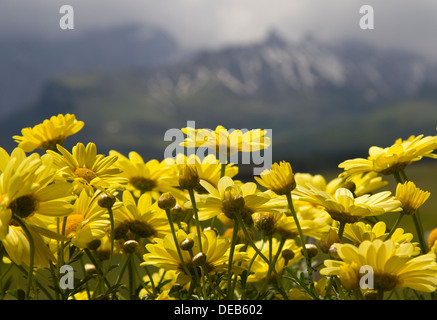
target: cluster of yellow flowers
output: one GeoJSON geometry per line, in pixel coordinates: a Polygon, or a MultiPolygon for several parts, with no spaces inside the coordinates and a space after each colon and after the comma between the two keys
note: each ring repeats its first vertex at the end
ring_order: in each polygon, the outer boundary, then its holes
{"type": "MultiPolygon", "coordinates": [[[[59,114],[32,128],[22,129],[22,136],[13,136],[18,145],[10,154],[0,147],[0,294],[0,298],[49,299],[188,299],[220,300],[225,299],[312,299],[316,300],[414,298],[433,299],[437,286],[437,229],[432,231],[426,244],[418,209],[431,196],[406,178],[405,167],[425,157],[436,158],[437,136],[419,136],[397,141],[390,148],[371,147],[368,158],[347,160],[338,166],[345,171],[329,182],[321,175],[294,173],[289,162],[276,163],[249,182],[237,181],[238,167],[231,163],[221,163],[212,153],[201,160],[196,155],[146,161],[134,150],[126,156],[112,149],[107,156],[98,153],[96,145],[78,143],[69,151],[63,147],[65,139],[81,130],[84,124],[73,115],[59,114]],[[413,219],[417,234],[407,233],[397,225],[405,215],[413,219]],[[378,191],[389,183],[382,176],[392,174],[397,182],[396,192],[378,191]],[[397,215],[396,223],[391,227],[378,218],[384,215],[397,215]],[[66,277],[63,266],[71,266],[75,277],[66,277]],[[22,274],[21,280],[13,280],[14,271],[22,274]]],[[[215,130],[184,128],[185,144],[194,144],[198,133],[209,141],[212,150],[219,150],[219,141],[229,141],[229,132],[220,126],[215,130]]],[[[235,145],[227,146],[228,152],[245,152],[269,147],[271,140],[251,146],[251,134],[261,132],[255,129],[235,145]]]]}

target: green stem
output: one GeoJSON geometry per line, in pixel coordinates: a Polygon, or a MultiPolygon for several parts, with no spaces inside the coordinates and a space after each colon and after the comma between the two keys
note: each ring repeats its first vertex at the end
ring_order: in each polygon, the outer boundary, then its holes
{"type": "Polygon", "coordinates": [[[422,251],[423,254],[426,254],[428,251],[427,246],[424,239],[423,235],[424,235],[422,226],[417,215],[418,211],[415,211],[417,212],[412,215],[411,215],[415,226],[418,238],[422,251]]]}
{"type": "Polygon", "coordinates": [[[203,252],[201,237],[201,229],[200,222],[198,216],[198,211],[195,198],[194,191],[193,189],[188,189],[189,194],[193,209],[194,215],[195,215],[195,219],[197,231],[198,240],[199,244],[199,251],[202,252],[203,252]]]}
{"type": "MultiPolygon", "coordinates": [[[[259,292],[258,291],[257,298],[265,290],[270,280],[270,279],[273,269],[275,269],[277,261],[282,251],[282,249],[286,241],[286,238],[281,238],[280,242],[279,247],[274,257],[269,265],[268,271],[262,287],[259,292]]],[[[272,237],[269,238],[270,243],[272,243],[272,237]]],[[[270,244],[270,249],[272,249],[272,247],[270,244]]],[[[278,282],[278,286],[280,285],[278,282]]],[[[256,297],[255,300],[257,299],[256,297]]]]}
{"type": "Polygon", "coordinates": [[[191,276],[191,274],[189,271],[188,267],[187,267],[183,258],[182,252],[177,238],[176,230],[175,230],[171,214],[170,210],[166,210],[167,217],[169,221],[170,226],[175,244],[176,249],[183,269],[187,276],[191,276]]]}
{"type": "Polygon", "coordinates": [[[339,227],[338,234],[340,241],[342,240],[343,236],[346,223],[342,221],[339,222],[339,227]]]}
{"type": "Polygon", "coordinates": [[[113,212],[112,208],[107,208],[109,215],[110,219],[111,233],[111,250],[107,268],[104,275],[106,276],[111,268],[113,259],[114,250],[115,232],[115,228],[113,212]]]}
{"type": "Polygon", "coordinates": [[[29,244],[30,253],[29,262],[28,279],[26,294],[24,298],[29,299],[31,287],[32,287],[33,279],[34,260],[35,252],[35,248],[33,238],[27,226],[22,219],[17,216],[14,216],[13,219],[18,223],[25,233],[27,238],[28,238],[29,244]]]}
{"type": "MultiPolygon", "coordinates": [[[[153,280],[152,273],[151,275],[150,271],[147,266],[144,266],[144,269],[149,279],[152,289],[153,294],[156,296],[158,295],[157,292],[156,287],[153,280]]],[[[139,252],[137,252],[136,255],[140,262],[140,263],[144,261],[139,252]]]]}
{"type": "Polygon", "coordinates": [[[232,235],[230,251],[229,255],[228,270],[228,291],[227,295],[229,300],[233,300],[232,281],[232,274],[233,258],[235,249],[236,241],[238,234],[238,220],[234,220],[233,234],[232,235]]]}
{"type": "MultiPolygon", "coordinates": [[[[253,241],[250,235],[249,234],[239,211],[237,211],[235,215],[235,216],[245,235],[245,237],[248,241],[251,246],[260,257],[268,264],[270,263],[269,259],[260,251],[253,241]]],[[[278,284],[281,284],[280,277],[274,267],[273,271],[277,280],[278,284]]],[[[284,292],[280,292],[285,296],[286,296],[284,292]]]]}
{"type": "Polygon", "coordinates": [[[221,172],[220,177],[223,178],[221,177],[225,176],[226,168],[226,163],[222,163],[221,166],[221,172]]]}
{"type": "Polygon", "coordinates": [[[307,252],[304,240],[304,236],[297,216],[296,212],[293,205],[291,193],[287,193],[286,195],[288,204],[288,206],[292,215],[299,233],[299,237],[301,241],[301,245],[302,249],[306,262],[309,281],[311,286],[313,285],[312,272],[311,260],[309,258],[308,252],[307,252]]]}
{"type": "Polygon", "coordinates": [[[98,273],[100,278],[104,281],[108,288],[111,288],[111,286],[109,282],[103,273],[97,261],[94,257],[90,250],[87,248],[84,249],[84,250],[88,257],[95,267],[98,273]]]}
{"type": "Polygon", "coordinates": [[[404,216],[406,214],[403,212],[401,212],[398,217],[390,232],[385,239],[386,240],[390,239],[393,234],[397,228],[400,222],[404,216]]]}

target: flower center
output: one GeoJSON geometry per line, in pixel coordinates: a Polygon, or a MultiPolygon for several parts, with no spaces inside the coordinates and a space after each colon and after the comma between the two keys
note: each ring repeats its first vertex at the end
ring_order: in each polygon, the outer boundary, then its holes
{"type": "Polygon", "coordinates": [[[374,277],[374,285],[376,289],[380,289],[384,291],[390,291],[394,289],[398,283],[398,278],[396,275],[385,273],[381,274],[375,274],[374,277]]]}
{"type": "Polygon", "coordinates": [[[145,222],[136,220],[129,222],[129,230],[133,233],[141,237],[142,238],[148,238],[157,235],[157,231],[149,224],[145,222]]]}
{"type": "Polygon", "coordinates": [[[76,176],[81,178],[85,180],[89,183],[94,179],[97,177],[96,173],[91,170],[87,168],[77,168],[74,173],[76,176]]]}
{"type": "Polygon", "coordinates": [[[353,216],[347,213],[343,212],[332,211],[328,211],[328,212],[332,218],[333,219],[341,222],[350,223],[354,223],[358,221],[363,217],[359,216],[353,216]]]}
{"type": "Polygon", "coordinates": [[[65,139],[64,137],[60,137],[50,140],[44,141],[40,144],[39,148],[45,151],[48,150],[57,151],[57,144],[61,145],[62,147],[63,143],[64,145],[65,139]]]}
{"type": "Polygon", "coordinates": [[[18,217],[24,218],[28,217],[38,209],[38,202],[36,198],[32,195],[26,195],[16,199],[12,202],[10,203],[9,207],[15,215],[20,216],[18,217]]]}
{"type": "Polygon", "coordinates": [[[132,177],[129,182],[133,185],[133,187],[141,191],[142,192],[147,192],[152,191],[155,186],[156,186],[156,182],[153,180],[142,177],[132,177]]]}
{"type": "Polygon", "coordinates": [[[65,228],[65,234],[67,237],[71,235],[73,233],[75,233],[80,224],[84,221],[84,217],[80,214],[72,214],[68,216],[65,228]]]}

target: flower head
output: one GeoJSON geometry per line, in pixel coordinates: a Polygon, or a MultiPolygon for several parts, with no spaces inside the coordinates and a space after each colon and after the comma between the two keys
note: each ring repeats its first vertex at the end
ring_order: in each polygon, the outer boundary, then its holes
{"type": "Polygon", "coordinates": [[[271,170],[266,169],[261,173],[260,177],[255,177],[255,180],[262,186],[274,192],[279,195],[284,195],[289,193],[296,188],[296,182],[294,176],[290,163],[283,161],[279,163],[274,163],[271,170]]]}
{"type": "Polygon", "coordinates": [[[177,189],[178,183],[178,172],[173,159],[165,159],[161,161],[154,159],[145,162],[143,158],[137,152],[131,151],[127,157],[116,151],[111,150],[109,154],[118,157],[115,166],[121,170],[118,176],[128,179],[127,190],[131,191],[135,197],[139,198],[143,193],[150,193],[156,201],[159,197],[162,192],[170,192],[178,199],[184,199],[183,192],[177,189]]]}
{"type": "Polygon", "coordinates": [[[417,188],[413,181],[407,181],[404,183],[397,183],[396,193],[395,197],[402,203],[402,208],[404,213],[408,215],[412,215],[417,211],[419,207],[423,205],[425,201],[430,197],[430,193],[417,188]]]}
{"type": "Polygon", "coordinates": [[[157,202],[153,202],[151,195],[147,193],[143,194],[137,201],[133,196],[131,192],[127,190],[123,192],[123,206],[120,207],[113,211],[115,228],[115,236],[116,240],[125,238],[132,239],[145,238],[150,239],[163,237],[171,232],[170,225],[164,210],[160,209],[157,202]]]}
{"type": "Polygon", "coordinates": [[[324,208],[325,211],[329,213],[334,220],[350,223],[358,221],[363,217],[380,215],[389,212],[396,212],[401,211],[401,203],[393,197],[389,191],[382,192],[372,195],[365,195],[355,198],[352,192],[345,188],[341,188],[337,189],[334,195],[328,193],[320,190],[308,183],[306,188],[298,186],[294,194],[297,200],[305,201],[319,205],[324,208]]]}
{"type": "MultiPolygon", "coordinates": [[[[198,267],[193,259],[200,253],[198,239],[197,235],[193,233],[188,234],[180,228],[177,232],[178,245],[187,238],[192,239],[194,243],[192,250],[193,257],[188,251],[182,251],[183,260],[188,268],[190,275],[185,274],[184,269],[177,253],[176,245],[173,236],[170,234],[161,239],[155,239],[154,242],[146,245],[148,253],[144,254],[144,261],[141,265],[151,265],[170,270],[175,270],[180,273],[181,282],[187,282],[190,276],[195,273],[195,268],[198,267]]],[[[225,238],[219,238],[214,230],[208,230],[201,233],[201,237],[203,253],[202,258],[208,273],[213,274],[223,272],[228,270],[230,244],[229,240],[225,238]]],[[[233,261],[233,267],[236,271],[242,268],[237,266],[239,262],[248,260],[245,252],[239,252],[243,245],[236,245],[233,261]]]]}
{"type": "Polygon", "coordinates": [[[56,147],[58,144],[62,146],[66,138],[76,133],[82,129],[84,125],[84,122],[76,120],[75,115],[67,114],[65,115],[59,114],[43,121],[43,123],[37,125],[32,128],[28,127],[21,130],[22,136],[15,135],[13,138],[18,143],[18,147],[22,148],[26,152],[31,152],[36,149],[49,150],[57,151],[56,147]]]}
{"type": "Polygon", "coordinates": [[[235,211],[238,209],[242,217],[245,222],[251,224],[252,214],[259,211],[279,211],[283,209],[283,202],[279,199],[272,198],[268,193],[259,191],[255,183],[251,182],[240,184],[237,183],[229,177],[225,176],[220,179],[217,189],[205,181],[199,182],[210,194],[197,196],[198,201],[197,205],[199,210],[199,220],[207,220],[215,216],[221,217],[223,215],[233,220],[235,211]]]}
{"type": "MultiPolygon", "coordinates": [[[[213,154],[207,155],[202,161],[198,156],[194,154],[188,157],[183,154],[178,154],[176,158],[176,163],[180,171],[186,165],[194,165],[196,169],[199,179],[207,182],[213,186],[217,188],[218,182],[221,177],[222,164],[213,154]]],[[[225,170],[224,175],[232,178],[238,174],[238,168],[232,164],[225,164],[225,170]]],[[[208,193],[199,183],[194,190],[200,193],[208,193]]]]}
{"type": "Polygon", "coordinates": [[[227,156],[232,155],[238,152],[250,152],[262,150],[268,148],[271,143],[270,138],[265,136],[267,131],[259,129],[244,132],[241,130],[237,130],[229,131],[222,126],[217,126],[214,131],[206,129],[196,129],[189,127],[181,129],[188,137],[179,145],[186,147],[202,147],[209,148],[215,151],[217,156],[218,154],[227,156]]]}
{"type": "Polygon", "coordinates": [[[83,143],[79,143],[72,148],[72,153],[58,145],[59,154],[49,150],[50,151],[46,151],[54,157],[54,165],[60,170],[62,177],[69,181],[73,182],[74,191],[77,195],[84,189],[91,195],[97,189],[104,191],[107,189],[115,189],[119,190],[123,189],[127,182],[127,179],[117,176],[122,171],[113,165],[117,160],[117,156],[113,155],[105,157],[103,154],[97,154],[97,149],[95,143],[90,143],[85,147],[83,143]]]}
{"type": "Polygon", "coordinates": [[[437,136],[426,136],[420,135],[418,136],[412,136],[406,140],[398,139],[392,146],[384,148],[374,146],[369,149],[369,155],[367,159],[359,158],[343,161],[338,168],[342,168],[346,171],[342,175],[347,176],[359,174],[366,172],[375,172],[386,175],[402,170],[412,163],[420,160],[424,157],[437,158],[437,155],[432,152],[437,148],[437,136]]]}
{"type": "Polygon", "coordinates": [[[341,283],[348,289],[352,289],[360,287],[358,281],[362,275],[359,272],[363,266],[372,268],[373,272],[375,289],[385,291],[389,291],[395,288],[406,287],[425,292],[434,292],[437,287],[437,265],[434,254],[427,254],[413,257],[414,247],[412,244],[406,244],[402,246],[396,246],[393,240],[383,241],[378,239],[373,241],[364,241],[357,247],[350,244],[336,244],[338,254],[341,260],[325,260],[325,268],[320,271],[322,275],[326,275],[331,276],[336,275],[340,276],[341,283]]]}

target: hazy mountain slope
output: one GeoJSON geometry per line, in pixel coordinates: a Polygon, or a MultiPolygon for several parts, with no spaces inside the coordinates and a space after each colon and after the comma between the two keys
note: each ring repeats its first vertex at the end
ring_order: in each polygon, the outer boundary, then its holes
{"type": "MultiPolygon", "coordinates": [[[[85,129],[75,138],[85,141],[91,140],[97,143],[102,153],[112,148],[126,153],[134,149],[148,157],[162,158],[164,148],[170,143],[162,140],[167,129],[185,127],[188,121],[195,120],[197,127],[215,128],[219,123],[229,128],[256,128],[273,129],[273,152],[276,159],[287,158],[293,159],[303,168],[313,166],[323,167],[335,165],[345,157],[367,152],[368,145],[389,143],[398,137],[422,133],[434,134],[437,105],[435,93],[435,68],[420,57],[402,51],[382,51],[369,46],[350,42],[335,46],[322,45],[313,39],[307,39],[299,43],[288,43],[275,34],[271,34],[265,41],[244,46],[235,46],[215,51],[201,52],[182,62],[152,70],[139,68],[111,73],[87,73],[80,75],[62,77],[47,84],[38,101],[25,112],[7,119],[1,127],[6,138],[19,127],[32,125],[53,114],[70,112],[86,122],[85,129]]],[[[11,145],[8,139],[3,145],[11,145]]]]}

